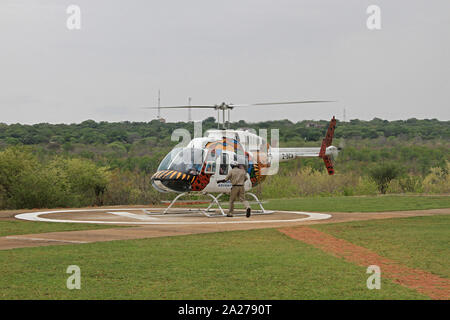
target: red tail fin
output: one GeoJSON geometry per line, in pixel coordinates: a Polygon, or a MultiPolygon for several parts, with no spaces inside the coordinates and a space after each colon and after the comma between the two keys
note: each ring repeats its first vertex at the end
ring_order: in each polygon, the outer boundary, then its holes
{"type": "Polygon", "coordinates": [[[334,175],[334,172],[333,163],[329,156],[324,156],[323,159],[326,167],[329,174],[330,175],[334,175]]]}
{"type": "Polygon", "coordinates": [[[330,157],[326,155],[325,156],[326,148],[330,146],[331,146],[335,128],[336,128],[336,120],[334,116],[333,116],[332,120],[331,120],[325,137],[322,142],[321,149],[319,153],[319,157],[323,159],[329,175],[333,175],[334,174],[334,170],[332,161],[330,157]]]}

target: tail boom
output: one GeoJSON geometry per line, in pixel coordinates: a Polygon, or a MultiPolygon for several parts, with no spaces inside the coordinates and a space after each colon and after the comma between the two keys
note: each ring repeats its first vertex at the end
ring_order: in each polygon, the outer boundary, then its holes
{"type": "Polygon", "coordinates": [[[334,116],[331,120],[325,137],[322,141],[321,147],[303,148],[280,148],[271,150],[272,157],[276,157],[281,162],[292,160],[296,158],[303,157],[318,157],[323,159],[329,175],[334,175],[333,158],[337,153],[338,149],[331,145],[333,139],[334,133],[336,126],[336,120],[334,116]]]}

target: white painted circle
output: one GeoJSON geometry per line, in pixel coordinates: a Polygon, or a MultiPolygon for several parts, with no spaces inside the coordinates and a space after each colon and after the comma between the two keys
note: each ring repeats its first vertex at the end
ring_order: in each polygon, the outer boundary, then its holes
{"type": "Polygon", "coordinates": [[[188,221],[184,222],[180,221],[136,221],[136,222],[120,221],[75,220],[51,219],[40,217],[43,215],[54,213],[94,212],[102,212],[109,213],[106,211],[145,210],[153,210],[156,208],[121,208],[119,209],[83,209],[69,210],[47,211],[24,213],[16,215],[15,218],[30,221],[48,222],[69,223],[107,224],[136,225],[195,225],[220,224],[267,223],[273,223],[298,222],[320,220],[328,219],[332,217],[330,214],[316,213],[293,211],[276,211],[282,213],[289,213],[301,215],[307,215],[307,217],[294,219],[287,219],[279,220],[281,219],[267,220],[256,220],[250,219],[234,221],[188,221]]]}

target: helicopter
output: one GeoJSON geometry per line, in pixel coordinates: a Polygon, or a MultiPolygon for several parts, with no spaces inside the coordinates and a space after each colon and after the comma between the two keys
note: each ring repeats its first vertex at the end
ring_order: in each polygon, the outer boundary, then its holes
{"type": "Polygon", "coordinates": [[[329,124],[326,135],[320,147],[296,148],[279,148],[268,144],[266,139],[247,129],[230,130],[230,111],[238,107],[335,102],[333,101],[309,100],[303,101],[277,102],[249,104],[231,104],[223,103],[216,105],[173,106],[163,107],[148,107],[144,109],[158,109],[158,116],[161,109],[185,109],[189,108],[212,109],[218,112],[217,120],[218,128],[213,130],[208,130],[203,137],[194,138],[184,147],[176,147],[166,155],[151,178],[152,185],[157,191],[179,193],[164,211],[165,215],[179,198],[187,194],[198,193],[210,196],[212,200],[208,208],[202,212],[210,218],[210,208],[216,203],[222,216],[225,214],[218,200],[224,194],[230,194],[232,186],[230,182],[223,182],[229,171],[233,165],[242,165],[247,172],[248,178],[244,185],[246,195],[252,196],[260,206],[262,214],[271,213],[265,210],[257,196],[249,191],[262,183],[270,172],[271,168],[276,164],[302,157],[312,157],[321,158],[325,165],[329,175],[334,175],[334,160],[337,156],[341,148],[331,146],[336,125],[336,120],[334,115],[329,124]]]}

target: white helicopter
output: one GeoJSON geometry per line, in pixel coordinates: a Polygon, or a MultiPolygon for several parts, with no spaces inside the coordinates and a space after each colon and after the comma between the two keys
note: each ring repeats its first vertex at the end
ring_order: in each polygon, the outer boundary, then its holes
{"type": "Polygon", "coordinates": [[[320,147],[308,148],[283,148],[271,147],[264,138],[248,130],[234,130],[228,129],[230,122],[230,110],[240,107],[288,104],[321,103],[334,101],[303,101],[268,103],[263,103],[240,105],[223,103],[219,105],[176,106],[168,107],[151,107],[145,109],[153,109],[166,108],[170,109],[185,108],[192,108],[213,109],[218,111],[218,130],[208,130],[204,137],[194,138],[186,147],[173,149],[161,162],[156,172],[151,179],[153,187],[160,192],[172,192],[179,193],[164,212],[165,215],[179,198],[190,193],[200,193],[210,196],[212,200],[209,206],[203,213],[208,216],[212,216],[209,209],[216,203],[222,215],[226,215],[223,210],[218,200],[222,195],[231,193],[231,182],[218,182],[225,178],[231,168],[232,163],[242,164],[246,170],[249,178],[245,183],[244,187],[247,194],[253,197],[262,210],[254,213],[269,213],[263,207],[256,195],[248,191],[264,181],[268,173],[276,161],[281,162],[292,160],[301,157],[315,157],[323,159],[329,175],[334,175],[333,162],[340,149],[331,145],[336,124],[336,120],[333,115],[325,137],[320,147]],[[221,130],[220,127],[220,111],[222,111],[221,130]],[[226,120],[226,111],[229,115],[226,120]]]}

